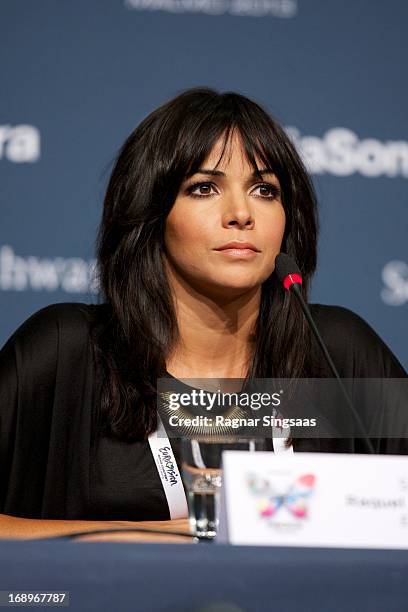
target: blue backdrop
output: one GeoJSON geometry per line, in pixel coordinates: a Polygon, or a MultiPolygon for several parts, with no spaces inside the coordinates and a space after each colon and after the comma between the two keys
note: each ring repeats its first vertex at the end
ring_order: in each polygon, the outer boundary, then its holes
{"type": "Polygon", "coordinates": [[[185,88],[200,85],[241,92],[264,104],[290,132],[312,173],[320,201],[321,231],[318,272],[313,286],[312,301],[348,306],[366,319],[385,340],[403,364],[408,369],[407,316],[408,303],[407,204],[408,154],[408,87],[406,79],[408,4],[405,0],[332,0],[77,0],[2,0],[0,10],[0,309],[0,345],[27,316],[44,305],[59,301],[97,302],[96,288],[92,280],[95,235],[104,191],[114,157],[125,137],[150,111],[185,88]]]}

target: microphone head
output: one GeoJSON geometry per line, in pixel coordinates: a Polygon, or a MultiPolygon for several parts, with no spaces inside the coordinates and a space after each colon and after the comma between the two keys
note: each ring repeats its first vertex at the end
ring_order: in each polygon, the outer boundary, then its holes
{"type": "Polygon", "coordinates": [[[302,279],[301,272],[294,259],[288,255],[284,253],[279,253],[275,260],[275,271],[278,278],[283,284],[285,288],[289,290],[292,285],[297,284],[302,284],[302,279]]]}

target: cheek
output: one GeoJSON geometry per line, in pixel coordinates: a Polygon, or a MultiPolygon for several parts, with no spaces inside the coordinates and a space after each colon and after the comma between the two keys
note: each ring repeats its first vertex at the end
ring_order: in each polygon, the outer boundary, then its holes
{"type": "Polygon", "coordinates": [[[164,239],[166,247],[169,253],[176,257],[183,252],[195,250],[199,242],[200,236],[202,239],[202,227],[198,224],[196,219],[192,218],[187,214],[175,214],[169,216],[166,222],[165,233],[164,239]]]}
{"type": "Polygon", "coordinates": [[[281,221],[280,225],[279,230],[277,233],[277,238],[281,244],[285,233],[286,224],[285,222],[285,218],[283,215],[283,219],[281,221]]]}
{"type": "Polygon", "coordinates": [[[285,213],[283,207],[276,212],[272,219],[269,219],[269,222],[265,224],[265,228],[268,228],[267,235],[267,239],[271,246],[275,248],[281,244],[284,235],[286,223],[286,218],[285,213]]]}

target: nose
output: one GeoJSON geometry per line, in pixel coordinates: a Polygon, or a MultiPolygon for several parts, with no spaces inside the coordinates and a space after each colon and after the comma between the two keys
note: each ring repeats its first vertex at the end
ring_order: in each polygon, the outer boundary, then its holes
{"type": "Polygon", "coordinates": [[[236,226],[243,227],[250,229],[254,226],[255,220],[251,211],[245,198],[241,197],[242,198],[231,198],[226,205],[222,216],[223,226],[226,227],[236,226]]]}

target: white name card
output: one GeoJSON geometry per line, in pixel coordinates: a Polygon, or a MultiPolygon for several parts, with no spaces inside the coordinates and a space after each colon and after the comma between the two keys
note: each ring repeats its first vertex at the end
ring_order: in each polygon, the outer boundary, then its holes
{"type": "Polygon", "coordinates": [[[224,451],[223,456],[223,482],[220,515],[220,525],[217,541],[240,545],[258,545],[312,547],[408,549],[408,456],[378,456],[342,454],[305,453],[276,455],[266,452],[224,451]]]}

